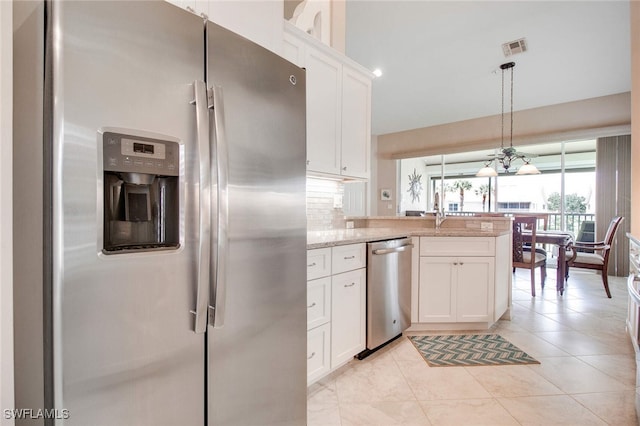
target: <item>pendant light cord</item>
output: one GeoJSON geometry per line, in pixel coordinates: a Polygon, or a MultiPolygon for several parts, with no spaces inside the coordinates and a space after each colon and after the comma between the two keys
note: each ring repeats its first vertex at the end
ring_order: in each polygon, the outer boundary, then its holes
{"type": "Polygon", "coordinates": [[[511,73],[511,77],[510,98],[510,147],[513,147],[513,94],[514,80],[513,82],[514,74],[514,67],[510,67],[511,73]]]}
{"type": "Polygon", "coordinates": [[[504,147],[504,77],[505,69],[502,69],[502,77],[501,98],[501,152],[503,151],[504,147]]]}

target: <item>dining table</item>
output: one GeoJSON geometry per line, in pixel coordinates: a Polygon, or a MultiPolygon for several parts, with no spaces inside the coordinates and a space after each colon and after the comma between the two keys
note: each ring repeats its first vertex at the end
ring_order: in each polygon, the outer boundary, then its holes
{"type": "MultiPolygon", "coordinates": [[[[563,295],[566,276],[566,250],[573,242],[573,233],[556,230],[537,230],[535,239],[536,243],[546,244],[550,244],[558,246],[557,270],[556,289],[561,295],[563,295]]],[[[523,240],[526,241],[531,242],[531,232],[523,231],[523,240]]]]}

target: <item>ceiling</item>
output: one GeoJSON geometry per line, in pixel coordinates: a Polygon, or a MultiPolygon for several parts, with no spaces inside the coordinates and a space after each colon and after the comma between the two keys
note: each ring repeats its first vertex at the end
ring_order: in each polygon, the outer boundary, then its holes
{"type": "Polygon", "coordinates": [[[630,53],[630,18],[628,1],[404,1],[348,0],[346,4],[346,55],[369,69],[381,68],[383,75],[373,81],[372,104],[372,134],[384,134],[498,114],[501,110],[501,77],[500,64],[512,61],[516,63],[514,71],[514,111],[631,91],[630,53]],[[523,37],[527,40],[529,51],[505,58],[501,45],[523,37]]]}

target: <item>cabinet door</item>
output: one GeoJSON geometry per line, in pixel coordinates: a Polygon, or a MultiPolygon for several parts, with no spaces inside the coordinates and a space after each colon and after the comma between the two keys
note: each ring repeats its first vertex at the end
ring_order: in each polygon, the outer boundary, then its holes
{"type": "Polygon", "coordinates": [[[371,79],[352,69],[347,66],[343,66],[342,83],[342,100],[341,171],[341,175],[363,178],[369,178],[369,154],[371,126],[371,79]]]}
{"type": "Polygon", "coordinates": [[[454,264],[456,258],[450,257],[420,257],[419,275],[418,304],[418,312],[419,322],[456,322],[456,305],[455,276],[454,264]]]}
{"type": "Polygon", "coordinates": [[[345,216],[366,216],[366,194],[367,182],[345,182],[344,186],[343,205],[343,211],[345,216]]]}
{"type": "Polygon", "coordinates": [[[306,49],[305,60],[307,83],[307,170],[324,173],[340,174],[340,156],[341,122],[340,106],[341,102],[341,80],[342,66],[339,62],[308,45],[306,49]]]}
{"type": "Polygon", "coordinates": [[[331,337],[331,369],[335,368],[351,359],[356,354],[365,349],[366,341],[365,311],[366,283],[366,268],[361,269],[332,276],[331,337]]]}
{"type": "Polygon", "coordinates": [[[328,323],[308,331],[307,336],[307,385],[329,373],[331,367],[330,362],[330,324],[328,323]]]}
{"type": "Polygon", "coordinates": [[[456,282],[457,303],[456,306],[456,320],[459,322],[493,322],[494,290],[494,265],[495,261],[493,257],[460,257],[454,263],[456,282]]]}
{"type": "Polygon", "coordinates": [[[310,281],[307,284],[307,329],[309,330],[330,321],[331,317],[331,277],[326,277],[310,281]]]}

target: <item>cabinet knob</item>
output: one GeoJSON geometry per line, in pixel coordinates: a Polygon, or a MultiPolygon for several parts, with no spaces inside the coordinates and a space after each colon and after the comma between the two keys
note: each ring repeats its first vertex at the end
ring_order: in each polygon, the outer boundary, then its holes
{"type": "Polygon", "coordinates": [[[350,283],[352,284],[345,284],[344,286],[345,288],[349,287],[353,287],[355,284],[355,282],[350,283]]]}
{"type": "Polygon", "coordinates": [[[308,307],[309,309],[314,307],[316,306],[316,302],[314,302],[310,305],[308,305],[308,307]]]}
{"type": "Polygon", "coordinates": [[[347,171],[347,167],[345,166],[343,167],[342,168],[343,171],[347,171]]]}
{"type": "Polygon", "coordinates": [[[310,160],[307,160],[306,163],[306,165],[309,165],[310,164],[310,160]]]}
{"type": "Polygon", "coordinates": [[[314,262],[312,263],[307,265],[307,267],[312,267],[316,266],[316,263],[314,262]]]}
{"type": "Polygon", "coordinates": [[[311,352],[313,353],[309,356],[308,357],[307,359],[309,360],[313,358],[314,357],[316,353],[315,352],[311,352]]]}

